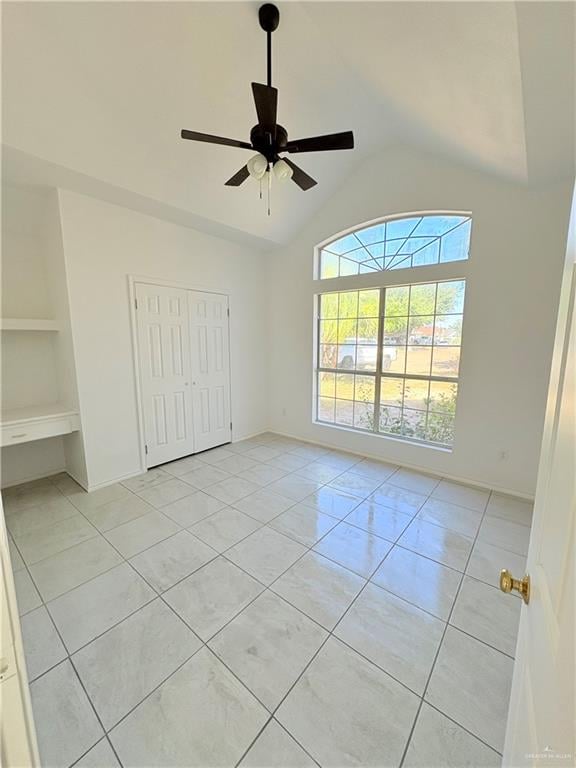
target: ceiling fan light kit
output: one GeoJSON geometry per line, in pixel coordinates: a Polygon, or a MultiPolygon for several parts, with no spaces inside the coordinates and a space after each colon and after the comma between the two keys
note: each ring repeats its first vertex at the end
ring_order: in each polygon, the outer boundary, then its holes
{"type": "Polygon", "coordinates": [[[280,17],[278,8],[269,2],[260,7],[258,13],[260,25],[267,35],[267,85],[252,82],[252,88],[258,122],[250,131],[250,142],[246,142],[183,129],[180,136],[184,139],[248,149],[257,153],[236,173],[226,182],[226,186],[239,186],[250,176],[261,182],[268,175],[268,214],[270,214],[270,196],[272,173],[279,182],[291,179],[303,190],[308,190],[318,183],[297,165],[287,158],[280,157],[281,153],[299,153],[350,149],[354,149],[354,139],[352,131],[338,133],[289,141],[286,129],[277,123],[278,90],[272,86],[272,52],[271,48],[272,34],[278,27],[280,17]]]}

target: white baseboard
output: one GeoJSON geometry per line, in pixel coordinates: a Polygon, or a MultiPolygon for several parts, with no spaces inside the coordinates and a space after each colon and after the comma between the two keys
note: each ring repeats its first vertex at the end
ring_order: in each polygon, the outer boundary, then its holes
{"type": "MultiPolygon", "coordinates": [[[[64,469],[71,477],[88,492],[92,492],[111,485],[145,474],[148,469],[139,469],[134,472],[95,484],[88,483],[87,485],[81,481],[70,472],[68,470],[64,469]]],[[[263,429],[247,435],[236,437],[230,442],[234,443],[254,437],[268,430],[267,429],[263,429]]]]}
{"type": "MultiPolygon", "coordinates": [[[[140,476],[146,473],[147,470],[143,471],[139,469],[135,472],[130,473],[108,480],[95,484],[88,484],[88,488],[81,483],[79,483],[86,491],[91,492],[119,483],[134,477],[140,476]]],[[[74,479],[79,482],[75,477],[74,479]]]]}
{"type": "Polygon", "coordinates": [[[456,482],[479,488],[483,490],[494,491],[524,499],[531,502],[534,502],[534,496],[526,493],[500,486],[492,485],[476,481],[466,477],[442,472],[434,471],[418,465],[404,462],[401,464],[393,460],[384,459],[380,456],[366,452],[362,452],[339,448],[333,445],[317,440],[313,440],[296,435],[291,433],[270,429],[270,431],[277,435],[298,440],[313,445],[318,445],[328,449],[365,457],[379,461],[388,461],[388,463],[394,464],[435,477],[447,479],[456,482]]]}

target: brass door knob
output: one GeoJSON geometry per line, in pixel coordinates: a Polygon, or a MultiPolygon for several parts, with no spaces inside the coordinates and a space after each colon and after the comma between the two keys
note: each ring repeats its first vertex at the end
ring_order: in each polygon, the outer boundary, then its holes
{"type": "Polygon", "coordinates": [[[506,568],[500,571],[500,588],[503,592],[508,593],[516,591],[521,595],[525,603],[528,604],[530,597],[530,576],[526,574],[522,580],[516,580],[506,568]]]}

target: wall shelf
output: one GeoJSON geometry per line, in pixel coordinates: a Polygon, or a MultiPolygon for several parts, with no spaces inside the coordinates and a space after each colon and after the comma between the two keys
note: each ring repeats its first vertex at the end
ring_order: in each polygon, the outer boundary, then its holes
{"type": "Polygon", "coordinates": [[[0,444],[3,447],[67,434],[80,430],[79,413],[62,404],[58,403],[38,406],[32,406],[7,410],[2,413],[0,424],[0,444]]]}
{"type": "Polygon", "coordinates": [[[55,320],[45,319],[15,318],[2,318],[0,321],[0,330],[11,331],[32,331],[55,332],[60,330],[55,320]]]}

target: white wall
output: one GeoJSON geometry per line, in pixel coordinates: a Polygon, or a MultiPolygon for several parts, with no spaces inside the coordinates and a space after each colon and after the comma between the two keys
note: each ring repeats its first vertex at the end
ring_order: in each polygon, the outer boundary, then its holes
{"type": "Polygon", "coordinates": [[[361,166],[287,248],[270,254],[271,428],[280,432],[491,486],[530,495],[534,492],[561,269],[565,249],[570,193],[569,184],[536,189],[511,184],[407,150],[391,149],[361,166]],[[460,391],[457,409],[455,444],[452,453],[377,436],[358,434],[312,423],[313,294],[322,290],[321,282],[313,283],[313,246],[344,229],[372,219],[398,213],[433,210],[471,210],[474,220],[466,297],[460,391]]]}
{"type": "MultiPolygon", "coordinates": [[[[51,193],[48,189],[5,184],[2,188],[2,316],[16,318],[55,318],[49,285],[46,259],[46,225],[50,207],[51,193]]],[[[55,403],[60,400],[59,381],[56,353],[58,342],[57,335],[52,333],[11,331],[2,333],[2,410],[35,405],[55,403]]],[[[2,450],[2,487],[58,472],[65,467],[64,446],[62,438],[58,437],[36,442],[7,447],[2,450]]]]}
{"type": "Polygon", "coordinates": [[[75,193],[60,190],[59,195],[66,268],[88,475],[88,486],[93,488],[136,473],[140,470],[135,383],[127,276],[131,274],[155,278],[202,289],[227,290],[231,295],[232,418],[234,439],[262,431],[268,427],[268,306],[265,257],[238,245],[75,193]]]}
{"type": "MultiPolygon", "coordinates": [[[[82,422],[82,416],[77,387],[76,362],[72,334],[68,285],[65,263],[58,190],[52,187],[49,192],[45,211],[43,231],[43,252],[46,269],[47,284],[50,295],[52,315],[60,330],[54,337],[54,353],[58,383],[59,400],[67,405],[69,409],[77,411],[82,422]]],[[[65,467],[84,487],[88,483],[84,448],[83,433],[81,429],[62,437],[62,442],[65,459],[65,467]]]]}

